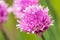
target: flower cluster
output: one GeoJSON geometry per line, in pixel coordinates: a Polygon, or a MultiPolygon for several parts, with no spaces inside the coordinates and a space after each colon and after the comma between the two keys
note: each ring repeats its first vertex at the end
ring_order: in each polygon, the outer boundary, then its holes
{"type": "Polygon", "coordinates": [[[45,8],[42,6],[38,4],[38,1],[40,0],[15,0],[13,5],[13,9],[15,16],[19,19],[16,21],[20,24],[16,25],[18,26],[19,29],[20,27],[20,30],[25,32],[32,33],[36,33],[43,32],[48,29],[53,22],[53,20],[52,20],[50,15],[49,17],[48,11],[49,11],[48,7],[46,8],[45,8]]]}
{"type": "Polygon", "coordinates": [[[36,33],[43,32],[47,29],[49,28],[49,27],[52,23],[52,21],[49,15],[48,14],[48,8],[44,8],[40,5],[34,5],[27,7],[22,11],[25,12],[21,14],[23,14],[20,20],[18,20],[19,25],[18,23],[18,25],[21,30],[27,32],[32,33],[36,33]]]}

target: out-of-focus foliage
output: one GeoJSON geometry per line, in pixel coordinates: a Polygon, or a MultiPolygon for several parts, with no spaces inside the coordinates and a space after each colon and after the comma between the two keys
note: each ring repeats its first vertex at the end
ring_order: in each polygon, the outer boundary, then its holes
{"type": "MultiPolygon", "coordinates": [[[[51,14],[53,19],[55,20],[54,23],[54,25],[49,28],[44,34],[45,39],[48,40],[60,40],[60,0],[40,0],[39,4],[44,5],[42,6],[47,7],[48,5],[49,10],[49,14],[51,14]]],[[[33,34],[27,34],[23,32],[20,32],[19,28],[17,31],[16,27],[16,23],[17,25],[16,19],[15,19],[13,14],[11,13],[8,18],[8,22],[4,25],[6,26],[4,27],[7,35],[10,40],[41,40],[41,38],[38,38],[37,35],[33,34]]],[[[14,0],[6,0],[6,1],[9,5],[10,7],[12,5],[13,1],[14,0]]],[[[3,35],[1,31],[0,32],[0,40],[5,40],[3,35]]]]}

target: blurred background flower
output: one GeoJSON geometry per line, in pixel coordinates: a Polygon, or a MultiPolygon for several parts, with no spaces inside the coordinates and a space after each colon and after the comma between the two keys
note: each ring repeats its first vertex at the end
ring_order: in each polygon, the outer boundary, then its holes
{"type": "Polygon", "coordinates": [[[0,23],[5,22],[7,20],[7,16],[8,14],[7,9],[8,5],[3,1],[1,0],[0,3],[0,23]]]}
{"type": "Polygon", "coordinates": [[[14,0],[13,5],[13,9],[14,13],[17,18],[21,18],[19,16],[23,15],[20,13],[23,13],[23,10],[30,5],[38,5],[39,0],[14,0]],[[18,13],[18,14],[17,15],[17,13],[18,13]]]}

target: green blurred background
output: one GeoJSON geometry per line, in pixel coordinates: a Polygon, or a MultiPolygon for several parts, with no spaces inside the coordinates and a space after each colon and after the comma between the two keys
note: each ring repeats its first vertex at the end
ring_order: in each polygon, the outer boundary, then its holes
{"type": "MultiPolygon", "coordinates": [[[[48,6],[49,10],[49,14],[51,14],[53,19],[55,20],[54,23],[54,25],[52,26],[43,34],[46,40],[60,40],[60,0],[40,0],[39,3],[40,4],[46,7],[48,6]]],[[[24,32],[20,32],[19,28],[17,31],[16,27],[16,23],[17,25],[16,19],[15,19],[13,14],[12,13],[10,14],[9,15],[8,19],[7,24],[6,22],[4,29],[5,27],[6,35],[8,36],[9,40],[43,40],[40,38],[36,36],[38,35],[32,34],[27,34],[24,32]]],[[[14,0],[5,0],[9,5],[10,7],[12,5],[13,1],[14,0]]],[[[4,36],[0,30],[0,40],[5,40],[4,36]]]]}

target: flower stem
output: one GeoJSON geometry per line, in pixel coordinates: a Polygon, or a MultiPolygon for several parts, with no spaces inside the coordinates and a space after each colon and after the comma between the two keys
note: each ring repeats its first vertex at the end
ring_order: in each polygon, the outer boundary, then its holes
{"type": "Polygon", "coordinates": [[[44,36],[42,34],[41,38],[42,36],[42,40],[45,40],[44,36]]]}
{"type": "Polygon", "coordinates": [[[3,24],[4,23],[0,23],[0,29],[5,39],[5,40],[9,40],[5,32],[5,30],[3,24]]]}
{"type": "Polygon", "coordinates": [[[38,37],[43,39],[41,40],[45,40],[45,39],[43,35],[43,32],[37,33],[38,37]]]}

